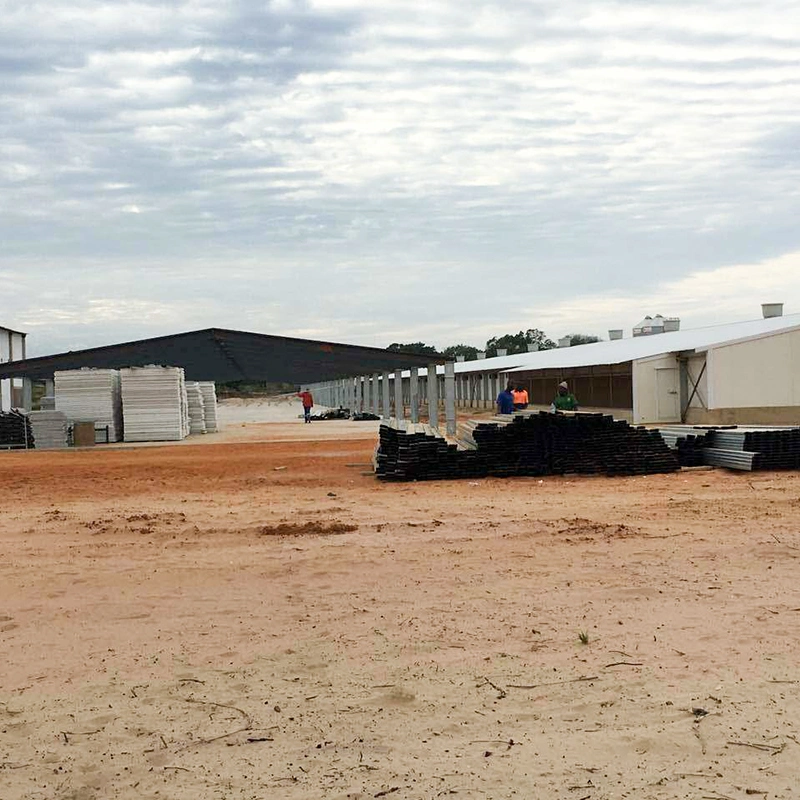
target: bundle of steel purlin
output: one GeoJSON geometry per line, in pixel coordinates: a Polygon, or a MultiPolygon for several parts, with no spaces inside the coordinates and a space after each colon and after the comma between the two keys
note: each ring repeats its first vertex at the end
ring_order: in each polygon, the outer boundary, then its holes
{"type": "Polygon", "coordinates": [[[688,441],[693,439],[697,446],[695,453],[701,457],[704,464],[742,470],[800,469],[800,428],[758,427],[742,427],[734,426],[715,428],[692,428],[675,426],[660,429],[660,433],[668,445],[675,448],[682,465],[689,466],[681,454],[688,441]]]}
{"type": "Polygon", "coordinates": [[[713,428],[687,428],[687,426],[659,427],[660,433],[668,447],[674,451],[681,467],[701,466],[707,464],[705,457],[705,449],[710,446],[710,438],[713,432],[713,428]]]}
{"type": "Polygon", "coordinates": [[[745,466],[731,466],[740,469],[800,469],[800,428],[770,429],[758,428],[736,428],[738,429],[714,430],[712,437],[712,445],[706,452],[707,463],[723,466],[743,464],[745,466]]]}
{"type": "Polygon", "coordinates": [[[0,449],[22,449],[34,447],[34,439],[28,416],[15,411],[5,412],[0,412],[0,449]]]}
{"type": "Polygon", "coordinates": [[[395,423],[381,426],[379,447],[376,456],[376,473],[383,479],[412,480],[469,477],[537,476],[568,473],[616,475],[649,474],[674,471],[680,468],[674,455],[667,447],[658,432],[634,427],[603,414],[552,414],[541,412],[516,414],[483,422],[472,422],[462,425],[455,440],[449,442],[432,430],[395,423]]]}

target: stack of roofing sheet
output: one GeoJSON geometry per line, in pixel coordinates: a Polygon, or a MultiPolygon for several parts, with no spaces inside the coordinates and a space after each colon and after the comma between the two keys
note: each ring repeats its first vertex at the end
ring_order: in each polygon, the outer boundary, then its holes
{"type": "Polygon", "coordinates": [[[198,382],[186,382],[186,388],[188,403],[188,410],[190,425],[190,434],[206,434],[206,429],[204,414],[204,398],[198,382]]]}
{"type": "Polygon", "coordinates": [[[86,369],[55,372],[54,378],[56,405],[56,410],[63,412],[70,422],[94,422],[97,430],[97,441],[106,442],[105,428],[108,427],[108,441],[115,442],[121,439],[123,426],[120,387],[120,371],[108,369],[86,369]]]}
{"type": "Polygon", "coordinates": [[[30,413],[29,416],[36,449],[60,449],[68,446],[68,424],[66,416],[63,412],[51,410],[43,410],[30,413]]]}
{"type": "Polygon", "coordinates": [[[121,377],[125,435],[125,442],[182,440],[189,432],[188,403],[183,369],[174,367],[147,366],[125,368],[120,371],[121,377]]]}
{"type": "Polygon", "coordinates": [[[0,448],[28,448],[34,446],[34,440],[28,416],[17,411],[12,411],[4,413],[0,412],[0,448]]]}
{"type": "Polygon", "coordinates": [[[203,404],[204,420],[206,432],[216,432],[220,429],[218,428],[217,409],[217,400],[215,386],[215,382],[200,382],[199,385],[203,398],[203,404]]]}

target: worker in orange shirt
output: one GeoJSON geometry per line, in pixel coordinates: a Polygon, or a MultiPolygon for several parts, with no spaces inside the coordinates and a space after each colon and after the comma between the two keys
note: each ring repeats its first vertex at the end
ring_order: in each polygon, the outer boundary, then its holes
{"type": "Polygon", "coordinates": [[[524,387],[520,385],[513,390],[514,407],[516,411],[524,410],[528,407],[529,401],[529,396],[527,391],[524,387]]]}
{"type": "Polygon", "coordinates": [[[297,395],[301,400],[303,406],[304,418],[304,423],[310,423],[311,411],[313,407],[314,403],[312,394],[308,390],[304,390],[297,395]]]}

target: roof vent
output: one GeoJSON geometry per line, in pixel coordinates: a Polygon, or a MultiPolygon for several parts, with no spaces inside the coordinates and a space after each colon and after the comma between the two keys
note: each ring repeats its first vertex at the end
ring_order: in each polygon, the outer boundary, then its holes
{"type": "Polygon", "coordinates": [[[559,338],[558,343],[558,348],[571,347],[571,337],[569,336],[559,338]]]}
{"type": "Polygon", "coordinates": [[[762,314],[764,319],[779,317],[783,316],[783,303],[762,303],[762,314]]]}
{"type": "Polygon", "coordinates": [[[537,342],[532,342],[527,344],[527,348],[528,352],[538,352],[539,350],[539,343],[537,342]]]}
{"type": "Polygon", "coordinates": [[[496,353],[497,357],[505,357],[507,354],[507,348],[497,348],[496,353]]]}
{"type": "Polygon", "coordinates": [[[465,361],[465,356],[463,355],[457,355],[456,357],[456,361],[460,363],[465,361]]]}
{"type": "Polygon", "coordinates": [[[680,318],[665,318],[663,322],[663,332],[674,332],[680,330],[680,318]]]}
{"type": "Polygon", "coordinates": [[[623,329],[609,329],[608,333],[610,341],[621,340],[623,337],[623,329]]]}
{"type": "Polygon", "coordinates": [[[478,360],[482,360],[486,358],[486,352],[484,351],[478,351],[476,355],[478,360]]]}

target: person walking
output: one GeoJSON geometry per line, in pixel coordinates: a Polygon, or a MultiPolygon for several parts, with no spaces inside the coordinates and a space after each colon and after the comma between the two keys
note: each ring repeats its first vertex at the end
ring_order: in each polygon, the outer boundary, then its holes
{"type": "Polygon", "coordinates": [[[574,394],[570,392],[567,382],[564,381],[559,384],[557,394],[551,405],[551,412],[562,411],[574,411],[578,410],[578,402],[574,394]]]}
{"type": "Polygon", "coordinates": [[[512,392],[515,410],[519,411],[527,408],[529,402],[529,398],[527,390],[523,386],[519,385],[512,392]]]}
{"type": "Polygon", "coordinates": [[[515,409],[514,403],[513,388],[510,383],[506,388],[506,389],[500,392],[496,400],[498,412],[498,414],[512,414],[515,409]]]}
{"type": "Polygon", "coordinates": [[[312,394],[308,390],[304,390],[298,394],[298,396],[302,402],[304,414],[304,423],[311,423],[311,413],[314,403],[312,394]]]}

